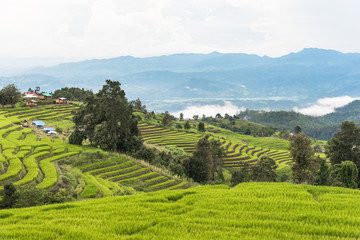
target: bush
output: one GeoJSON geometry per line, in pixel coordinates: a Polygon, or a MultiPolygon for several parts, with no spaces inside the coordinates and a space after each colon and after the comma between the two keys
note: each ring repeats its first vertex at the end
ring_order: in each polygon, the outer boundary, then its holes
{"type": "Polygon", "coordinates": [[[56,127],[56,131],[57,133],[62,134],[63,133],[63,129],[59,127],[56,127]]]}

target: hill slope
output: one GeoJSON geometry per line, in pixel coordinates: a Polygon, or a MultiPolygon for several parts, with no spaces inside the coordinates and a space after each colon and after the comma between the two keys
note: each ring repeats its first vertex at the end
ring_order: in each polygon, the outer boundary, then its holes
{"type": "Polygon", "coordinates": [[[303,132],[313,138],[323,140],[328,140],[333,137],[333,135],[336,131],[340,130],[341,123],[344,121],[353,121],[357,124],[360,124],[360,100],[356,100],[343,107],[335,109],[335,112],[318,117],[308,116],[300,113],[283,111],[272,111],[268,112],[260,111],[254,111],[248,110],[240,113],[239,115],[240,119],[245,117],[254,122],[268,126],[276,127],[280,129],[284,128],[289,129],[291,132],[296,125],[301,125],[303,129],[303,132]]]}
{"type": "Polygon", "coordinates": [[[70,105],[48,105],[31,108],[23,108],[0,109],[0,192],[5,184],[12,183],[17,186],[31,188],[35,187],[54,191],[75,186],[77,189],[75,193],[79,199],[86,198],[104,197],[121,194],[126,190],[137,187],[144,191],[154,191],[165,189],[189,188],[190,184],[166,172],[151,166],[137,159],[133,159],[128,156],[122,156],[106,153],[97,148],[68,144],[64,142],[65,134],[58,137],[48,137],[42,128],[31,124],[33,120],[43,120],[47,127],[66,127],[71,129],[72,124],[71,120],[73,111],[77,110],[78,106],[70,105]],[[77,181],[70,182],[65,175],[69,172],[74,173],[71,177],[77,176],[77,181]],[[30,126],[24,127],[19,123],[25,119],[30,122],[30,126]]]}
{"type": "Polygon", "coordinates": [[[360,235],[359,230],[360,222],[359,191],[332,187],[319,187],[304,185],[296,185],[285,183],[243,183],[230,190],[227,186],[206,186],[194,188],[190,190],[164,191],[160,192],[84,201],[80,202],[30,208],[25,211],[23,209],[5,210],[0,211],[0,235],[2,239],[152,239],[325,239],[358,239],[360,235]]]}

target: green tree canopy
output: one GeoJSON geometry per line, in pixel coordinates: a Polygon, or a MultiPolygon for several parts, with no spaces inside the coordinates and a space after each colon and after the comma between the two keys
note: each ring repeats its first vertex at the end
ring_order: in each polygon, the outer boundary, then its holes
{"type": "Polygon", "coordinates": [[[6,86],[0,91],[0,104],[4,106],[5,105],[10,105],[14,106],[17,102],[21,100],[21,94],[19,89],[13,84],[10,84],[6,86]]]}
{"type": "Polygon", "coordinates": [[[260,158],[260,159],[252,168],[252,179],[255,181],[260,182],[275,182],[277,177],[276,169],[278,167],[275,161],[271,158],[267,156],[264,156],[260,158]]]}
{"type": "Polygon", "coordinates": [[[174,118],[174,117],[170,115],[168,111],[166,111],[163,116],[162,121],[162,125],[165,127],[171,126],[172,122],[172,121],[174,118]]]}
{"type": "Polygon", "coordinates": [[[185,122],[187,123],[184,124],[184,129],[190,129],[191,127],[190,122],[189,124],[189,120],[185,122]]]}
{"type": "Polygon", "coordinates": [[[58,98],[62,97],[66,98],[70,100],[76,101],[80,101],[82,102],[86,100],[86,98],[94,94],[93,93],[91,90],[86,90],[83,88],[81,89],[77,87],[72,87],[70,88],[66,87],[56,90],[53,94],[53,98],[58,98]]]}
{"type": "Polygon", "coordinates": [[[222,157],[224,156],[224,152],[219,140],[209,139],[209,135],[206,135],[198,141],[196,145],[196,149],[191,157],[184,162],[185,170],[188,176],[192,178],[197,182],[216,181],[216,175],[219,179],[223,179],[222,169],[223,165],[222,157]]]}
{"type": "Polygon", "coordinates": [[[138,149],[142,144],[139,135],[139,131],[137,125],[137,120],[133,114],[133,110],[131,104],[129,104],[125,96],[125,92],[120,87],[120,83],[116,81],[106,80],[106,84],[97,94],[89,96],[85,101],[85,105],[81,107],[74,117],[75,126],[75,130],[70,139],[69,138],[70,143],[80,143],[84,139],[88,139],[90,143],[103,149],[117,151],[127,152],[138,149]]]}
{"type": "Polygon", "coordinates": [[[356,165],[353,162],[349,161],[344,161],[340,164],[336,164],[334,165],[330,168],[330,172],[331,184],[334,186],[338,186],[350,188],[357,188],[358,184],[357,182],[358,178],[358,169],[356,165]]]}
{"type": "Polygon", "coordinates": [[[200,122],[197,127],[198,129],[198,131],[203,132],[205,132],[205,124],[202,122],[200,122]]]}
{"type": "Polygon", "coordinates": [[[358,169],[360,168],[360,128],[355,126],[355,122],[344,121],[341,126],[341,131],[336,132],[333,137],[327,144],[326,149],[326,153],[330,160],[332,164],[339,164],[344,161],[351,161],[356,164],[358,169]]]}
{"type": "Polygon", "coordinates": [[[311,139],[303,134],[301,133],[291,137],[290,141],[289,150],[291,155],[293,159],[293,164],[292,168],[293,178],[296,183],[305,183],[303,182],[312,183],[313,181],[314,174],[317,165],[314,156],[314,151],[311,145],[311,139]]]}

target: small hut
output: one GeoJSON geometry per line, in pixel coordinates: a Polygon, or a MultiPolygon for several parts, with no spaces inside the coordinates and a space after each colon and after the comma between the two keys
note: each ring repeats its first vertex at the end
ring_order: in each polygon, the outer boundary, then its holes
{"type": "Polygon", "coordinates": [[[40,94],[37,96],[41,99],[45,100],[52,99],[52,95],[49,93],[44,92],[40,94]]]}
{"type": "Polygon", "coordinates": [[[65,98],[60,98],[56,99],[56,104],[68,104],[68,100],[65,98]]]}

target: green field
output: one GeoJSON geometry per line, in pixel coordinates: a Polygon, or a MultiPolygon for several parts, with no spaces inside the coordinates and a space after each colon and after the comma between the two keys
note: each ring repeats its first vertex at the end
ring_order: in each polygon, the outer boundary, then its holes
{"type": "MultiPolygon", "coordinates": [[[[210,133],[213,138],[220,140],[222,146],[226,151],[226,157],[223,158],[224,163],[224,167],[233,168],[239,167],[241,163],[245,162],[251,164],[256,163],[261,156],[271,156],[276,161],[280,169],[291,163],[292,159],[287,151],[288,141],[275,138],[263,138],[237,134],[230,131],[215,127],[211,127],[218,129],[217,133],[210,133]]],[[[148,143],[167,146],[175,146],[182,149],[186,152],[190,153],[195,150],[195,145],[197,142],[204,134],[200,134],[182,131],[178,131],[169,129],[161,128],[151,124],[145,123],[140,123],[139,126],[143,139],[148,143]]]]}
{"type": "MultiPolygon", "coordinates": [[[[34,120],[41,119],[45,122],[47,127],[57,127],[71,128],[71,122],[67,119],[72,117],[71,111],[78,109],[78,107],[71,105],[48,105],[31,108],[26,108],[4,109],[0,111],[0,191],[6,183],[12,183],[19,186],[42,188],[50,190],[55,187],[59,180],[60,171],[56,161],[72,158],[74,162],[80,156],[76,156],[84,150],[92,152],[101,150],[96,148],[82,147],[65,143],[62,139],[49,137],[43,132],[42,128],[38,128],[34,125],[27,127],[22,127],[20,122],[26,118],[30,123],[34,120]]],[[[85,186],[81,193],[81,198],[90,198],[103,197],[125,193],[128,190],[132,192],[134,191],[132,187],[135,186],[142,190],[151,191],[155,191],[165,189],[188,188],[190,184],[163,172],[159,169],[152,168],[135,159],[130,159],[126,156],[119,157],[114,156],[109,159],[96,159],[97,163],[89,164],[85,164],[76,167],[82,171],[81,175],[84,180],[85,186]],[[128,168],[122,168],[122,163],[129,163],[128,168]],[[95,167],[97,171],[89,171],[95,167]]]]}
{"type": "Polygon", "coordinates": [[[36,108],[24,108],[5,110],[1,111],[0,118],[1,125],[0,128],[0,143],[2,152],[0,155],[0,190],[5,183],[11,183],[21,186],[28,186],[48,189],[54,186],[58,180],[58,176],[56,168],[53,162],[75,155],[81,152],[81,148],[72,145],[66,144],[60,139],[52,139],[46,136],[40,137],[34,134],[37,130],[35,126],[24,128],[19,124],[22,118],[26,118],[30,121],[37,118],[45,113],[52,112],[51,116],[57,116],[57,113],[63,113],[64,109],[69,112],[68,108],[73,109],[73,106],[55,106],[55,108],[47,106],[36,108]]]}
{"type": "Polygon", "coordinates": [[[136,239],[265,239],[325,239],[360,239],[360,233],[360,191],[333,187],[320,187],[305,185],[295,185],[288,183],[243,183],[231,189],[224,185],[195,187],[187,190],[166,191],[108,198],[61,204],[22,209],[4,210],[0,211],[0,239],[136,239]]]}

